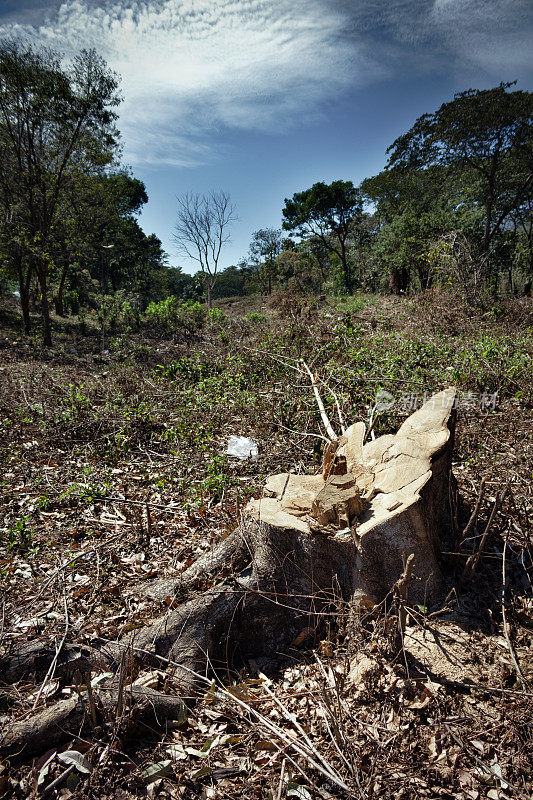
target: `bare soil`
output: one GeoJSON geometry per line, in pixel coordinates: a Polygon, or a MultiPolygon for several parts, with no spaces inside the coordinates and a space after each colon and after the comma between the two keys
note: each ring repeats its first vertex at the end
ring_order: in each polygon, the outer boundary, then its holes
{"type": "MultiPolygon", "coordinates": [[[[258,662],[232,660],[224,670],[206,676],[205,694],[169,725],[144,724],[131,731],[121,716],[36,758],[10,753],[0,763],[0,797],[129,798],[435,797],[480,798],[530,797],[533,789],[531,716],[533,707],[531,481],[533,474],[532,302],[526,298],[476,313],[445,296],[429,294],[409,300],[362,296],[348,300],[277,297],[268,302],[237,300],[220,305],[226,318],[215,318],[195,335],[116,331],[103,343],[96,327],[83,335],[75,320],[60,324],[52,351],[19,334],[14,311],[5,311],[0,336],[0,501],[1,653],[21,642],[44,641],[58,649],[64,637],[90,646],[96,639],[114,641],[126,632],[147,624],[211,584],[200,581],[185,592],[154,598],[147,588],[159,577],[174,578],[236,529],[246,501],[260,496],[266,477],[281,471],[314,473],[321,458],[320,420],[309,384],[292,367],[303,356],[333,392],[323,389],[331,419],[335,419],[335,394],[346,422],[374,421],[376,391],[383,388],[393,396],[393,407],[378,415],[375,434],[393,432],[426,395],[452,384],[459,388],[458,421],[453,469],[459,489],[458,529],[464,530],[485,481],[479,514],[463,543],[442,542],[448,596],[442,605],[409,608],[402,648],[396,650],[397,617],[392,600],[377,607],[332,605],[318,629],[303,629],[290,648],[258,662]],[[250,436],[259,446],[258,460],[241,462],[224,454],[231,434],[250,436]],[[477,551],[498,495],[507,487],[474,574],[460,581],[467,558],[477,551]],[[82,753],[89,766],[70,768],[63,751],[82,753]]],[[[1,730],[65,699],[87,695],[86,674],[63,679],[51,673],[0,682],[1,730]]],[[[124,667],[124,685],[149,687],[170,696],[177,691],[172,663],[140,672],[124,667]]],[[[96,692],[103,675],[94,669],[90,678],[96,692]]]]}

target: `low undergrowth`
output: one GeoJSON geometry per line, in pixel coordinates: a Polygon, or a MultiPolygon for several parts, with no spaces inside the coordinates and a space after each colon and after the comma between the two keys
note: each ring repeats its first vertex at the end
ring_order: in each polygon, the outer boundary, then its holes
{"type": "MultiPolygon", "coordinates": [[[[59,332],[53,352],[5,327],[0,333],[0,572],[3,594],[1,645],[43,637],[59,642],[67,625],[80,642],[115,637],[160,615],[162,601],[147,600],[138,587],[156,576],[177,574],[236,527],[247,499],[260,496],[265,477],[280,470],[315,471],[321,459],[321,424],[307,376],[296,368],[301,358],[320,376],[326,409],[337,427],[363,419],[378,434],[392,432],[430,394],[452,384],[460,390],[454,470],[462,499],[457,520],[463,529],[485,480],[479,516],[461,550],[443,554],[451,590],[444,607],[411,609],[403,651],[393,656],[385,647],[387,610],[337,608],[321,634],[311,632],[282,657],[274,653],[268,665],[248,663],[221,683],[206,684],[206,697],[165,735],[145,729],[135,742],[121,741],[119,728],[97,732],[91,741],[71,743],[89,761],[90,773],[77,768],[59,789],[64,797],[339,797],[526,797],[531,791],[531,732],[527,726],[533,697],[531,661],[531,482],[533,474],[531,301],[476,313],[434,295],[401,300],[363,296],[345,301],[328,297],[318,304],[289,300],[266,308],[240,301],[208,316],[191,306],[188,323],[171,330],[155,317],[151,331],[116,332],[102,344],[97,326],[84,335],[75,324],[59,332]],[[473,578],[462,587],[459,580],[466,557],[477,548],[497,495],[508,483],[510,491],[494,519],[490,543],[473,578]],[[250,436],[259,446],[257,461],[239,461],[225,454],[230,435],[250,436]],[[521,665],[525,686],[513,659],[521,665]]],[[[1,724],[83,689],[83,679],[64,686],[51,675],[41,693],[33,681],[1,686],[1,724]]],[[[0,764],[0,797],[39,795],[65,767],[56,754],[47,769],[17,758],[0,764]]],[[[172,669],[129,678],[172,692],[172,669]]]]}

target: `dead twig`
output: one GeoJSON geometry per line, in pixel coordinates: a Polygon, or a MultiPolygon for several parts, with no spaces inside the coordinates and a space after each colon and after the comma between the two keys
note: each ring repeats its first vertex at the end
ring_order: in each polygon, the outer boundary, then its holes
{"type": "Polygon", "coordinates": [[[146,509],[147,531],[147,538],[148,544],[149,544],[152,537],[152,521],[150,511],[150,507],[148,502],[146,502],[146,509]]]}
{"type": "Polygon", "coordinates": [[[123,702],[124,698],[125,676],[125,651],[122,651],[121,656],[120,663],[119,676],[118,695],[116,709],[115,720],[118,722],[123,712],[124,703],[123,702]]]}
{"type": "Polygon", "coordinates": [[[69,629],[69,618],[66,593],[65,581],[63,581],[63,595],[65,619],[65,628],[63,636],[57,648],[49,668],[42,683],[32,706],[32,710],[35,710],[38,704],[44,690],[48,682],[52,680],[60,653],[65,643],[69,629]]]}
{"type": "Polygon", "coordinates": [[[414,564],[414,555],[412,552],[406,560],[404,570],[402,575],[395,585],[393,590],[398,604],[398,631],[402,648],[404,638],[407,614],[405,604],[407,600],[409,589],[412,579],[412,575],[414,564]]]}
{"type": "Polygon", "coordinates": [[[277,792],[276,800],[281,800],[282,795],[284,778],[285,774],[286,763],[286,759],[283,759],[281,768],[280,779],[277,792]]]}
{"type": "Polygon", "coordinates": [[[485,547],[496,514],[509,490],[510,483],[508,483],[501,493],[497,493],[492,510],[477,551],[476,553],[470,556],[466,563],[461,577],[460,586],[470,577],[474,574],[485,547]]]}
{"type": "Polygon", "coordinates": [[[512,784],[506,779],[502,778],[499,773],[482,761],[479,757],[462,737],[445,722],[443,722],[444,727],[452,738],[462,749],[465,752],[476,762],[481,770],[488,776],[492,778],[498,778],[502,784],[504,783],[515,791],[520,798],[524,798],[524,800],[529,800],[527,795],[524,794],[519,788],[512,784]]]}
{"type": "Polygon", "coordinates": [[[459,550],[466,539],[472,530],[476,521],[483,499],[486,482],[486,478],[482,478],[480,487],[476,503],[468,522],[457,541],[457,547],[459,550]]]}
{"type": "Polygon", "coordinates": [[[509,536],[509,531],[508,529],[504,544],[502,562],[502,597],[501,602],[504,636],[519,680],[523,689],[527,690],[529,687],[521,668],[513,645],[510,638],[509,627],[507,620],[505,605],[506,601],[506,584],[507,580],[506,573],[506,554],[509,536]]]}
{"type": "Polygon", "coordinates": [[[329,392],[332,396],[334,400],[342,436],[345,433],[346,429],[345,421],[340,406],[337,395],[333,389],[329,385],[324,383],[325,387],[329,392]]]}
{"type": "Polygon", "coordinates": [[[54,780],[44,789],[41,795],[41,798],[45,798],[49,795],[59,786],[65,781],[68,776],[74,772],[76,768],[76,764],[71,764],[54,780]]]}
{"type": "Polygon", "coordinates": [[[345,750],[351,750],[349,743],[344,734],[342,729],[343,717],[343,706],[339,692],[338,682],[334,681],[335,696],[338,713],[336,714],[330,701],[326,687],[330,684],[323,663],[315,651],[315,658],[324,678],[324,687],[322,695],[325,703],[327,712],[323,717],[328,733],[333,744],[342,761],[343,761],[354,778],[360,794],[363,799],[365,796],[361,786],[359,780],[354,764],[349,762],[344,753],[345,750]],[[333,733],[328,722],[328,713],[331,718],[334,729],[333,733]]]}
{"type": "Polygon", "coordinates": [[[366,443],[370,437],[375,438],[374,429],[378,421],[380,416],[379,412],[374,416],[375,407],[372,408],[371,416],[369,422],[370,423],[363,440],[363,444],[367,444],[366,443]]]}
{"type": "Polygon", "coordinates": [[[307,373],[311,381],[311,385],[313,390],[320,414],[323,423],[327,434],[332,442],[337,440],[338,438],[333,428],[325,410],[319,391],[316,376],[311,371],[309,367],[305,361],[301,360],[300,362],[307,373]]]}
{"type": "Polygon", "coordinates": [[[0,647],[2,644],[4,636],[5,616],[5,599],[3,599],[2,602],[2,618],[0,626],[0,647]]]}
{"type": "Polygon", "coordinates": [[[59,574],[64,571],[65,568],[91,553],[96,552],[105,546],[108,546],[110,542],[124,536],[123,531],[119,531],[111,536],[107,537],[106,541],[100,544],[77,552],[75,556],[63,562],[46,580],[38,593],[26,606],[27,609],[31,608],[42,596],[46,590],[59,574]]]}
{"type": "Polygon", "coordinates": [[[89,669],[85,675],[86,688],[87,688],[88,701],[91,717],[92,722],[94,727],[98,726],[97,725],[97,719],[96,710],[92,688],[91,677],[91,670],[89,669]]]}

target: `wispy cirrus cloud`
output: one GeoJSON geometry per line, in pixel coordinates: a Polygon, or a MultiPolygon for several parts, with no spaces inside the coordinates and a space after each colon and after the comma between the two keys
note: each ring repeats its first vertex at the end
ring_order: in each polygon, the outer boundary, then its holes
{"type": "MultiPolygon", "coordinates": [[[[127,156],[133,163],[146,162],[194,165],[209,158],[211,144],[206,137],[210,131],[224,127],[267,131],[283,130],[316,114],[323,102],[368,77],[364,72],[369,60],[361,49],[343,35],[348,20],[344,11],[326,7],[321,0],[139,0],[96,3],[83,0],[67,0],[47,14],[47,18],[34,25],[10,23],[0,28],[0,35],[24,35],[68,54],[92,45],[122,77],[123,104],[120,115],[127,156]]],[[[380,71],[373,65],[373,76],[380,71]]]]}
{"type": "Polygon", "coordinates": [[[362,0],[356,4],[351,0],[333,0],[351,16],[352,28],[372,51],[378,61],[382,61],[388,52],[391,65],[397,58],[409,67],[438,61],[443,57],[453,70],[462,70],[467,65],[477,65],[490,74],[498,74],[502,69],[518,71],[516,76],[533,73],[531,42],[533,38],[533,6],[530,0],[377,0],[362,0]],[[383,46],[388,42],[389,50],[383,46]]]}
{"type": "Polygon", "coordinates": [[[480,66],[489,74],[498,75],[501,79],[516,78],[533,73],[532,43],[533,39],[533,7],[530,0],[433,0],[427,23],[429,31],[435,31],[447,45],[460,63],[469,62],[480,66]]]}
{"type": "Polygon", "coordinates": [[[133,164],[161,164],[193,166],[221,155],[220,130],[278,132],[320,117],[326,104],[352,89],[397,73],[414,74],[445,69],[466,74],[473,67],[504,80],[531,73],[530,41],[533,34],[531,6],[529,0],[307,0],[66,0],[43,4],[43,0],[6,0],[10,9],[4,25],[0,15],[0,36],[24,36],[68,54],[93,46],[122,77],[123,102],[120,124],[124,137],[126,158],[133,164]]]}

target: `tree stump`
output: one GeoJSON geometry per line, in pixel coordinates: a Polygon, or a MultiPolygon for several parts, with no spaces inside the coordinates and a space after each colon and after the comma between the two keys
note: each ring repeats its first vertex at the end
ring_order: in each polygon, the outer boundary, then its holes
{"type": "Polygon", "coordinates": [[[386,435],[364,445],[365,425],[361,422],[351,426],[338,441],[333,457],[322,474],[311,476],[288,474],[276,475],[267,481],[264,499],[250,502],[245,512],[251,520],[267,529],[273,544],[290,533],[313,539],[324,536],[345,550],[349,559],[355,546],[355,554],[345,579],[340,585],[347,600],[356,592],[378,603],[401,576],[407,556],[414,554],[413,572],[408,598],[410,602],[432,602],[438,599],[442,586],[442,577],[438,561],[440,542],[452,525],[450,498],[451,463],[455,420],[454,406],[455,390],[449,389],[435,395],[405,421],[395,435],[386,435]]]}

